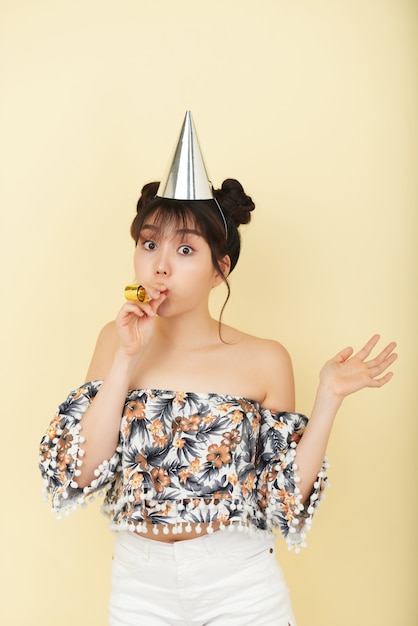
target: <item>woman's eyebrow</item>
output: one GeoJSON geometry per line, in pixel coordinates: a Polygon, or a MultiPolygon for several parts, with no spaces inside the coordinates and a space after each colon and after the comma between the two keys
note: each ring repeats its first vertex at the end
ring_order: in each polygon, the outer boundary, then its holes
{"type": "MultiPolygon", "coordinates": [[[[174,233],[175,236],[181,236],[189,234],[201,237],[203,236],[200,230],[192,228],[181,228],[175,230],[174,233]]],[[[164,228],[159,227],[154,224],[144,224],[141,228],[141,232],[148,230],[155,232],[159,232],[164,231],[164,228]]]]}
{"type": "Polygon", "coordinates": [[[152,230],[156,231],[161,229],[156,226],[157,225],[151,224],[143,224],[141,228],[141,232],[143,230],[152,230]]]}
{"type": "Polygon", "coordinates": [[[201,237],[202,237],[202,233],[198,230],[197,229],[183,228],[184,229],[179,229],[175,232],[180,235],[189,234],[195,235],[201,237]]]}

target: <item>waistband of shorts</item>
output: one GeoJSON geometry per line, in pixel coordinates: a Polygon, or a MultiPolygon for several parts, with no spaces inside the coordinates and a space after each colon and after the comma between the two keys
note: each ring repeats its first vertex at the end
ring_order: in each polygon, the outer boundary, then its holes
{"type": "Polygon", "coordinates": [[[249,537],[247,533],[231,532],[218,530],[213,533],[203,535],[199,537],[170,543],[157,541],[129,531],[117,531],[116,536],[116,542],[120,542],[130,549],[151,557],[164,559],[172,557],[186,559],[208,555],[221,555],[226,549],[242,553],[247,551],[251,553],[255,548],[260,549],[262,543],[267,548],[274,548],[276,537],[272,535],[265,537],[249,537]]]}

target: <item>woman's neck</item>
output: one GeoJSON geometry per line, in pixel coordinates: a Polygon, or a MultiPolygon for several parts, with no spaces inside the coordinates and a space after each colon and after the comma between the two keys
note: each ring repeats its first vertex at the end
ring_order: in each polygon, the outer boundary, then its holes
{"type": "Polygon", "coordinates": [[[206,314],[187,316],[179,316],[171,318],[157,318],[156,323],[153,341],[164,344],[170,349],[189,350],[193,350],[211,347],[220,342],[218,321],[212,318],[208,311],[206,314]]]}

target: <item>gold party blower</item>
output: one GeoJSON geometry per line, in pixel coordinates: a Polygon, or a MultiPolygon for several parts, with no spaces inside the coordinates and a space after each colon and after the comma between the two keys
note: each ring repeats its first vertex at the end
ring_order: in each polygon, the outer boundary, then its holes
{"type": "Polygon", "coordinates": [[[140,285],[130,284],[125,287],[124,292],[125,298],[129,301],[138,301],[142,303],[145,303],[151,300],[144,287],[140,285]]]}

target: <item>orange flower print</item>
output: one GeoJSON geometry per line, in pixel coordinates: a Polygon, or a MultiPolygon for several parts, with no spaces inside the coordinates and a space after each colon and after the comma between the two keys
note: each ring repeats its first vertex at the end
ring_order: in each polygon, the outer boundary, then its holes
{"type": "Polygon", "coordinates": [[[258,496],[259,496],[258,500],[259,506],[261,509],[265,509],[268,505],[269,501],[269,495],[266,484],[263,484],[259,490],[258,491],[258,496]]]}
{"type": "Polygon", "coordinates": [[[47,435],[51,440],[55,438],[56,436],[57,429],[55,424],[53,423],[51,423],[47,431],[47,435]]]}
{"type": "Polygon", "coordinates": [[[194,415],[187,418],[182,418],[173,422],[176,431],[188,432],[192,431],[196,432],[199,430],[199,426],[202,420],[201,416],[194,415]]]}
{"type": "Polygon", "coordinates": [[[145,406],[143,402],[132,400],[127,405],[124,411],[124,416],[127,418],[128,422],[134,419],[141,419],[141,420],[145,418],[145,406]]]}
{"type": "Polygon", "coordinates": [[[190,470],[189,472],[186,468],[182,468],[182,469],[179,476],[180,482],[186,482],[186,481],[191,475],[190,470]]]}
{"type": "Polygon", "coordinates": [[[170,486],[170,479],[165,469],[163,468],[154,468],[151,472],[151,476],[157,493],[162,493],[166,487],[170,486]]]}
{"type": "Polygon", "coordinates": [[[155,435],[162,431],[162,422],[158,419],[156,420],[154,420],[150,426],[148,428],[151,433],[155,435]]]}
{"type": "Polygon", "coordinates": [[[230,450],[235,451],[238,444],[241,442],[242,438],[238,430],[237,429],[233,429],[233,430],[224,434],[224,439],[222,440],[222,444],[229,448],[230,450]]]}
{"type": "Polygon", "coordinates": [[[189,419],[191,426],[191,430],[197,432],[199,428],[199,426],[202,420],[200,416],[198,415],[191,415],[189,419]]]}
{"type": "Polygon", "coordinates": [[[229,451],[227,447],[223,445],[211,444],[208,449],[209,454],[206,456],[207,460],[211,462],[215,468],[220,468],[224,464],[230,463],[231,457],[229,451]]]}
{"type": "Polygon", "coordinates": [[[208,415],[203,418],[203,423],[204,421],[205,425],[209,425],[213,423],[216,419],[216,416],[212,415],[208,415]]]}
{"type": "Polygon", "coordinates": [[[172,509],[172,507],[170,503],[166,503],[163,509],[160,509],[159,514],[165,516],[169,516],[172,509]]]}
{"type": "MultiPolygon", "coordinates": [[[[80,387],[76,392],[74,395],[73,400],[77,400],[78,399],[85,394],[88,389],[85,387],[80,387]]],[[[89,397],[89,401],[91,402],[91,400],[89,397]]]]}
{"type": "Polygon", "coordinates": [[[239,403],[244,413],[252,413],[254,410],[254,406],[250,403],[243,399],[240,399],[239,403]]]}
{"type": "Polygon", "coordinates": [[[215,505],[219,504],[219,501],[230,498],[230,494],[226,493],[219,492],[215,492],[213,495],[213,500],[212,500],[215,505]]]}
{"type": "Polygon", "coordinates": [[[172,423],[173,431],[176,432],[187,432],[189,424],[188,420],[185,418],[181,418],[180,421],[177,417],[176,419],[174,419],[172,423]]]}
{"type": "Polygon", "coordinates": [[[195,458],[190,464],[189,468],[191,473],[193,474],[197,473],[200,469],[200,460],[197,458],[195,458]]]}
{"type": "Polygon", "coordinates": [[[174,403],[178,405],[183,405],[184,403],[185,398],[186,394],[183,392],[177,392],[175,395],[174,403]]]}
{"type": "Polygon", "coordinates": [[[162,449],[163,448],[167,446],[168,440],[168,434],[166,434],[161,436],[155,435],[154,437],[154,441],[157,446],[162,449]]]}
{"type": "Polygon", "coordinates": [[[68,450],[71,446],[73,441],[73,436],[69,434],[69,433],[68,429],[64,429],[64,430],[58,442],[57,447],[58,451],[60,452],[68,450]]]}
{"type": "Polygon", "coordinates": [[[235,424],[237,425],[241,423],[243,419],[244,415],[242,411],[240,410],[234,410],[231,416],[231,421],[235,424]]]}
{"type": "Polygon", "coordinates": [[[255,477],[255,472],[251,472],[251,474],[248,474],[248,475],[244,482],[244,486],[247,490],[248,488],[248,493],[252,493],[250,492],[254,489],[255,477]]]}
{"type": "Polygon", "coordinates": [[[58,457],[58,461],[57,465],[60,470],[63,471],[72,463],[73,459],[71,455],[64,455],[63,453],[59,453],[57,459],[58,457]]]}
{"type": "Polygon", "coordinates": [[[183,448],[186,442],[186,440],[182,438],[178,438],[173,441],[175,448],[181,449],[183,448]]]}
{"type": "Polygon", "coordinates": [[[140,469],[147,471],[149,470],[149,466],[146,458],[143,454],[139,453],[138,453],[135,458],[136,463],[139,464],[140,469]]]}
{"type": "Polygon", "coordinates": [[[135,472],[131,478],[130,477],[129,483],[132,488],[137,489],[140,487],[143,481],[143,476],[140,472],[135,472]]]}
{"type": "Polygon", "coordinates": [[[280,489],[277,494],[280,500],[280,507],[282,512],[284,513],[285,517],[288,521],[292,521],[295,516],[295,507],[297,503],[297,498],[294,493],[288,491],[284,489],[280,489]]]}
{"type": "Polygon", "coordinates": [[[233,485],[237,485],[238,483],[238,476],[236,474],[232,474],[228,476],[228,481],[233,485]]]}

